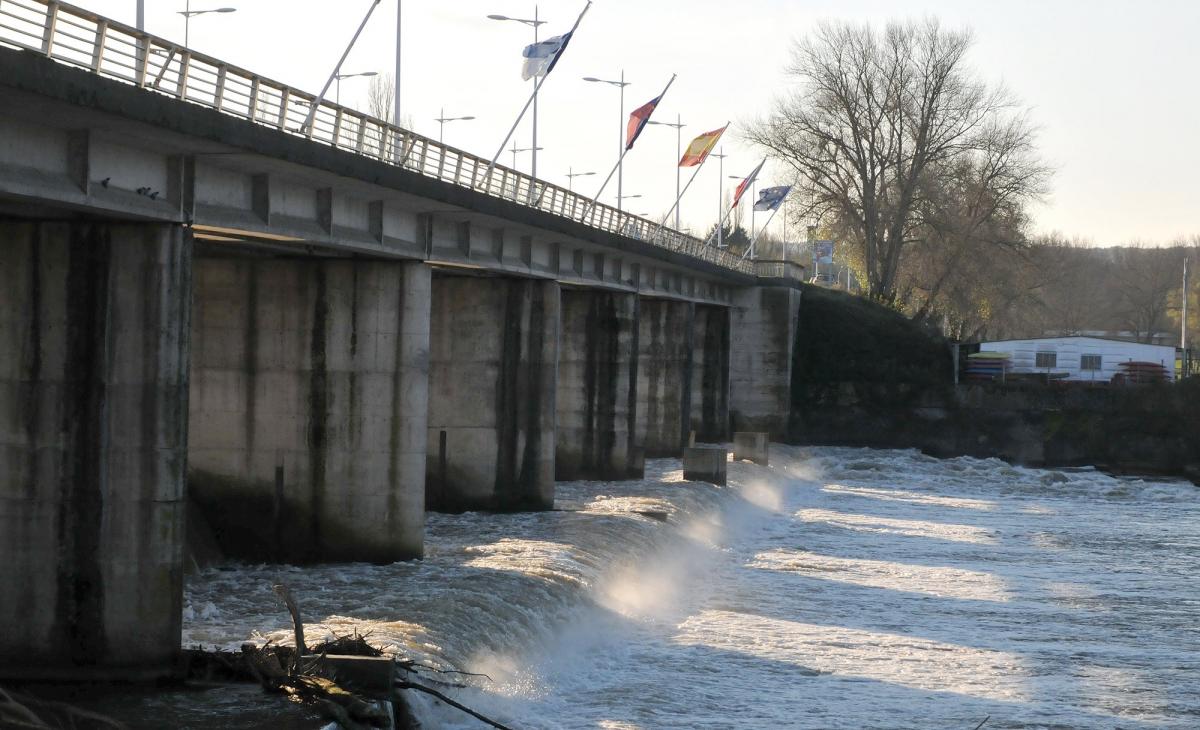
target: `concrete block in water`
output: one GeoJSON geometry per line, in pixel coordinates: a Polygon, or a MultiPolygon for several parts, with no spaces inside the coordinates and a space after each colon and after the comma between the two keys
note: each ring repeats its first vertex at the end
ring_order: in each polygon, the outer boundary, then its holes
{"type": "Polygon", "coordinates": [[[375,692],[390,693],[394,685],[396,665],[392,658],[384,656],[376,657],[349,655],[327,655],[321,658],[322,667],[340,685],[367,692],[375,692]]]}
{"type": "Polygon", "coordinates": [[[702,481],[722,486],[726,485],[727,479],[727,465],[728,453],[724,448],[714,447],[689,447],[684,449],[683,459],[684,479],[691,481],[702,481]]]}
{"type": "Polygon", "coordinates": [[[769,449],[769,434],[764,432],[734,432],[734,460],[747,460],[762,465],[768,465],[769,449]]]}

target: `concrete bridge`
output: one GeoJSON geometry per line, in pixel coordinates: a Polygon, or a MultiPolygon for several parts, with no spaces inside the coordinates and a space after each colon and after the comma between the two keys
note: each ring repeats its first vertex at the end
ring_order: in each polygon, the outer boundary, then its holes
{"type": "Polygon", "coordinates": [[[187,508],[198,509],[230,555],[292,562],[401,560],[421,556],[425,510],[526,510],[552,507],[555,480],[639,476],[645,456],[678,455],[691,430],[703,441],[725,441],[733,429],[782,433],[790,395],[791,350],[799,301],[792,264],[743,261],[702,242],[500,166],[488,176],[486,161],[337,105],[321,103],[307,126],[315,97],[68,5],[42,0],[0,0],[0,627],[0,675],[160,674],[169,671],[179,648],[187,508]]]}

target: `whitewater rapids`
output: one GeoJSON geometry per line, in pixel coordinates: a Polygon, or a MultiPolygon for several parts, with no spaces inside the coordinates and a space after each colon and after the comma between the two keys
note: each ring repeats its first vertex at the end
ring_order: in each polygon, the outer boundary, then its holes
{"type": "MultiPolygon", "coordinates": [[[[459,700],[516,728],[972,728],[989,715],[985,728],[1200,728],[1200,490],[1190,483],[1110,477],[1089,469],[1052,471],[1012,467],[998,460],[935,459],[910,451],[772,446],[772,466],[730,463],[728,489],[683,481],[677,460],[650,461],[644,481],[560,483],[554,513],[430,515],[424,560],[387,566],[223,566],[189,577],[185,593],[184,646],[237,648],[244,640],[290,642],[290,623],[271,586],[285,581],[301,602],[310,641],[356,629],[385,650],[432,666],[487,674],[456,694],[459,700]]],[[[414,698],[427,727],[476,728],[482,725],[452,709],[414,698]]]]}

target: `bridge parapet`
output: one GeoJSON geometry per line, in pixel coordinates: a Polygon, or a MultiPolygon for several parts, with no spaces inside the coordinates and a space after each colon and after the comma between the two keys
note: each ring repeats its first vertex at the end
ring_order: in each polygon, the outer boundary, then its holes
{"type": "Polygon", "coordinates": [[[77,7],[52,0],[6,0],[0,4],[0,45],[36,52],[54,60],[155,93],[163,94],[449,183],[580,223],[589,227],[643,241],[741,273],[754,274],[754,264],[688,235],[588,198],[498,164],[489,171],[489,161],[350,108],[322,100],[313,95],[77,7]]]}

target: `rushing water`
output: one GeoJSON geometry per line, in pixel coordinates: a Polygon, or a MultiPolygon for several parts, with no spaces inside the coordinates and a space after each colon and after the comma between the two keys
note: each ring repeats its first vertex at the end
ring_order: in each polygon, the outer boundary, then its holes
{"type": "MultiPolygon", "coordinates": [[[[188,581],[184,643],[235,647],[248,638],[287,642],[287,616],[269,587],[282,579],[298,595],[312,635],[360,630],[374,643],[429,665],[488,674],[456,695],[463,702],[517,728],[973,728],[990,715],[984,728],[1199,728],[1200,715],[1200,490],[1188,483],[1112,478],[1090,470],[1046,471],[1011,467],[997,460],[936,460],[911,451],[773,447],[771,468],[731,462],[728,490],[682,481],[677,461],[651,461],[644,482],[558,484],[558,511],[538,514],[430,516],[425,561],[388,566],[238,567],[206,571],[188,581]]],[[[427,727],[483,727],[452,709],[416,700],[427,727]]]]}

